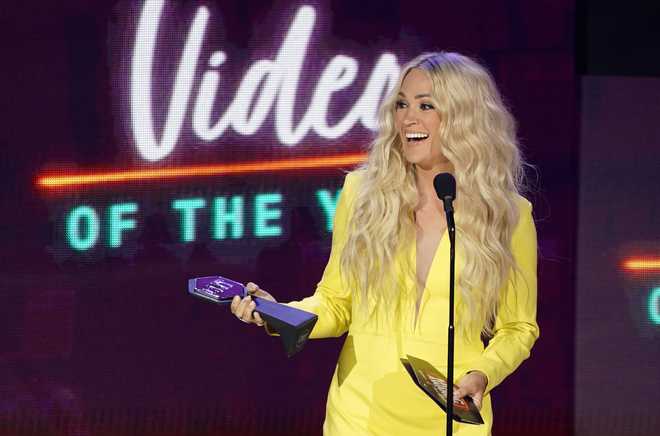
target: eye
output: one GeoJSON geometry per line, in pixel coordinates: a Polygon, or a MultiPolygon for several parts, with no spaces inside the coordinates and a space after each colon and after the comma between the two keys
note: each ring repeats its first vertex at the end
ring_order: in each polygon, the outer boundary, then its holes
{"type": "Polygon", "coordinates": [[[405,101],[401,100],[397,100],[395,104],[395,109],[402,109],[406,107],[407,107],[407,103],[405,101]]]}
{"type": "Polygon", "coordinates": [[[421,102],[420,107],[423,111],[434,110],[434,106],[432,104],[428,103],[422,103],[421,102]]]}

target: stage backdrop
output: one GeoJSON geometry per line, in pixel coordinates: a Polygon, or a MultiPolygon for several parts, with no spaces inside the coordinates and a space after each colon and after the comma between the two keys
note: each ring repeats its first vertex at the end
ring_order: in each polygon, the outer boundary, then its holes
{"type": "Polygon", "coordinates": [[[660,232],[657,227],[660,220],[660,166],[659,162],[660,138],[657,127],[660,110],[660,79],[649,78],[585,76],[582,80],[582,116],[578,269],[576,349],[576,434],[588,436],[606,434],[655,435],[660,427],[660,382],[658,378],[660,354],[660,232]]]}
{"type": "Polygon", "coordinates": [[[378,105],[394,84],[402,64],[425,50],[455,50],[478,58],[489,67],[518,121],[524,151],[537,170],[529,173],[540,241],[539,321],[542,333],[531,359],[495,392],[495,434],[569,434],[572,423],[573,323],[573,272],[577,158],[572,44],[573,2],[477,1],[452,2],[336,1],[137,1],[91,2],[79,1],[4,4],[0,23],[4,37],[2,157],[0,170],[3,243],[0,247],[0,434],[320,434],[326,392],[343,339],[312,341],[301,354],[287,360],[280,343],[255,327],[238,324],[228,310],[193,299],[185,291],[188,277],[216,274],[259,283],[283,301],[311,295],[327,260],[335,205],[345,172],[359,164],[376,128],[378,105]]]}

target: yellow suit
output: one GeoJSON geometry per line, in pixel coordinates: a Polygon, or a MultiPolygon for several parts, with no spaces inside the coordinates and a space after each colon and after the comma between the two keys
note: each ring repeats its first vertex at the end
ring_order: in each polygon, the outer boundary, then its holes
{"type": "MultiPolygon", "coordinates": [[[[444,412],[414,384],[399,359],[409,354],[424,359],[446,375],[448,308],[449,243],[446,233],[442,239],[432,262],[416,323],[414,317],[416,294],[402,290],[402,309],[391,326],[385,326],[366,316],[352,304],[351,292],[341,285],[339,260],[346,237],[346,226],[361,174],[353,173],[347,176],[336,210],[331,255],[322,278],[313,296],[288,304],[318,315],[318,321],[311,334],[312,338],[338,337],[348,332],[328,393],[324,432],[328,436],[390,435],[395,436],[436,436],[444,434],[446,426],[444,412]]],[[[498,312],[494,335],[485,351],[478,332],[471,338],[465,338],[457,329],[455,341],[455,381],[472,369],[486,373],[489,380],[481,411],[485,425],[454,424],[454,433],[460,436],[489,435],[492,425],[491,399],[489,393],[527,357],[539,333],[536,317],[536,234],[529,202],[521,198],[520,219],[512,240],[513,252],[524,280],[517,280],[517,288],[509,287],[503,297],[508,308],[498,312]]],[[[456,275],[460,275],[461,253],[457,246],[456,275]]],[[[415,265],[415,246],[409,254],[411,265],[415,265]]],[[[409,278],[407,289],[415,289],[413,278],[409,278]]],[[[405,259],[398,259],[399,268],[405,259]]]]}

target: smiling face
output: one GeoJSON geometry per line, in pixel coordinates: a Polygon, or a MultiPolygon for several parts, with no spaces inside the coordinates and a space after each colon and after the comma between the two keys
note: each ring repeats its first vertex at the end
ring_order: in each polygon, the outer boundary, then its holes
{"type": "Polygon", "coordinates": [[[432,82],[424,71],[418,68],[413,68],[408,73],[402,83],[395,107],[395,125],[403,147],[403,153],[407,161],[425,170],[446,170],[451,167],[451,163],[442,153],[442,145],[439,140],[440,116],[432,101],[432,82]]]}

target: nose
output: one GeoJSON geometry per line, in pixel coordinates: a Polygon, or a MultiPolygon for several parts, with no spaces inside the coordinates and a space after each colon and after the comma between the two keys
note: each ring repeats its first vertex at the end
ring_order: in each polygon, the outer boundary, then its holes
{"type": "Polygon", "coordinates": [[[407,111],[403,120],[404,126],[408,127],[416,124],[417,122],[417,118],[414,113],[413,111],[407,111]]]}

